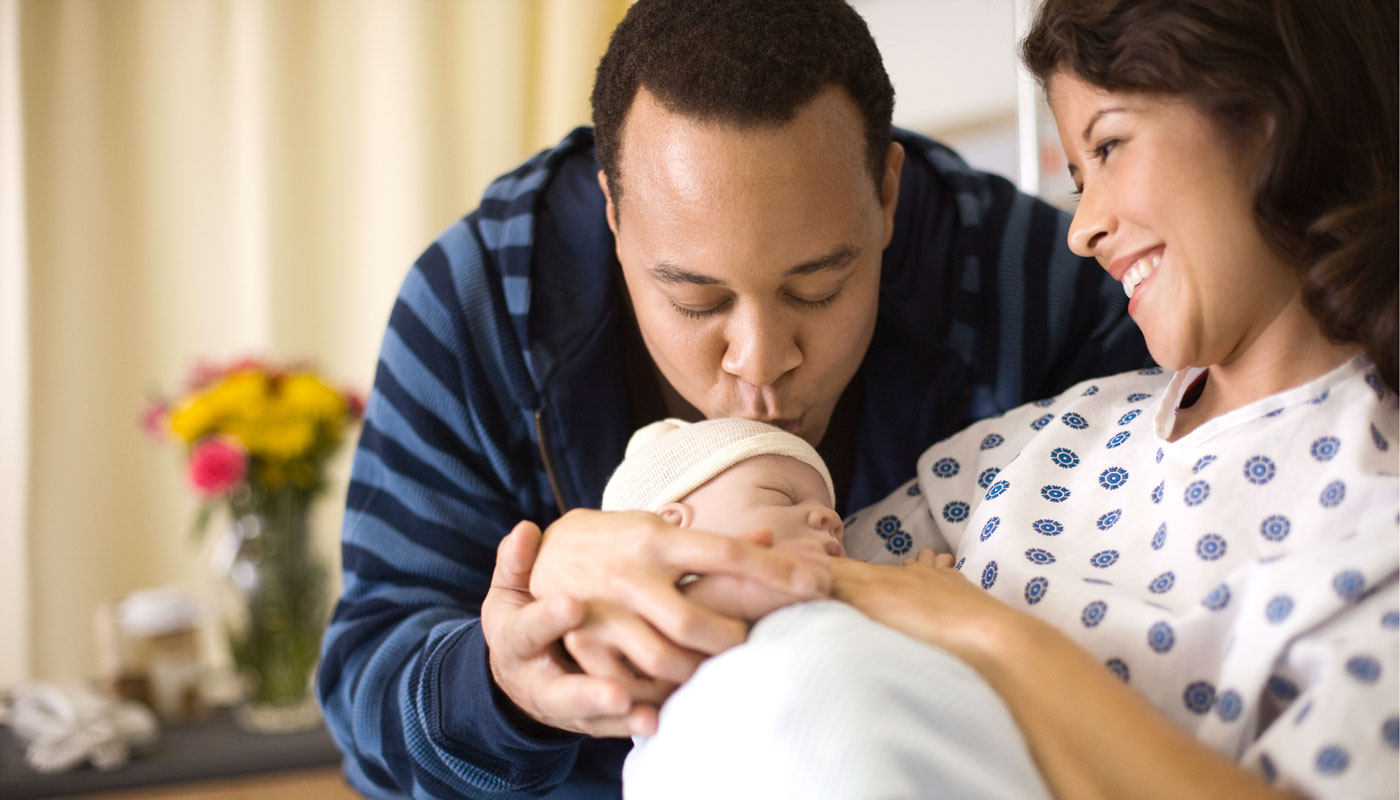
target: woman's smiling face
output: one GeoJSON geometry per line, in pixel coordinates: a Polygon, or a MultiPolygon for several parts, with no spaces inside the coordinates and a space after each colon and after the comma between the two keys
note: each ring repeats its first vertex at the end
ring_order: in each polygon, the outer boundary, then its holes
{"type": "Polygon", "coordinates": [[[1154,360],[1172,370],[1231,362],[1258,340],[1299,294],[1296,273],[1266,245],[1254,218],[1251,179],[1265,135],[1261,132],[1248,147],[1234,144],[1216,123],[1184,100],[1156,95],[1105,91],[1063,70],[1050,80],[1048,96],[1080,199],[1069,234],[1069,245],[1076,254],[1095,258],[1124,288],[1129,297],[1129,312],[1143,332],[1154,360]]]}

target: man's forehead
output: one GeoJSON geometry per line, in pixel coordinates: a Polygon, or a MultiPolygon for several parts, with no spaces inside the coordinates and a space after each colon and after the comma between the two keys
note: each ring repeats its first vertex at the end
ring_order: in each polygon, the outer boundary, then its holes
{"type": "Polygon", "coordinates": [[[784,170],[793,175],[803,169],[846,172],[854,178],[867,174],[865,134],[859,112],[843,88],[832,86],[813,97],[788,122],[746,124],[698,117],[672,110],[644,88],[639,90],[623,126],[618,167],[625,197],[659,182],[683,195],[704,191],[707,181],[727,177],[725,171],[750,179],[781,178],[784,170]]]}

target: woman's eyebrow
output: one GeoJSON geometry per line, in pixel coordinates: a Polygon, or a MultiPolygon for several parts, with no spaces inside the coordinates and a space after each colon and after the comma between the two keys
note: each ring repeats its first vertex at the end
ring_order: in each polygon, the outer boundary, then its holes
{"type": "Polygon", "coordinates": [[[1095,125],[1105,116],[1114,113],[1127,112],[1127,108],[1114,106],[1116,107],[1103,108],[1096,111],[1090,118],[1081,135],[1082,142],[1088,143],[1091,137],[1092,131],[1095,125]]]}

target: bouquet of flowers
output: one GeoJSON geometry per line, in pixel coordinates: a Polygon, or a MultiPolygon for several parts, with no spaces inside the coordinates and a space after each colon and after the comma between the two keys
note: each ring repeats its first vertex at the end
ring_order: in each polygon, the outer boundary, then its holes
{"type": "Polygon", "coordinates": [[[364,403],[354,392],[335,388],[303,364],[280,365],[248,358],[226,365],[199,365],[194,371],[182,396],[172,403],[157,399],[145,411],[144,426],[154,437],[176,441],[184,448],[187,479],[202,500],[194,530],[203,535],[215,511],[226,510],[233,525],[215,545],[212,558],[225,586],[225,615],[234,659],[248,684],[249,703],[239,710],[245,727],[263,731],[305,728],[318,720],[309,684],[329,603],[324,591],[326,570],[310,552],[309,512],[313,501],[325,488],[325,465],[363,415],[364,403]]]}
{"type": "Polygon", "coordinates": [[[225,504],[235,518],[267,507],[279,493],[313,496],[324,488],[324,465],[364,413],[363,400],[353,391],[336,389],[304,365],[278,365],[254,359],[243,359],[227,365],[198,364],[181,397],[172,404],[161,398],[149,404],[143,419],[147,431],[157,438],[172,438],[185,447],[187,478],[203,501],[195,529],[202,533],[213,511],[225,504]]]}

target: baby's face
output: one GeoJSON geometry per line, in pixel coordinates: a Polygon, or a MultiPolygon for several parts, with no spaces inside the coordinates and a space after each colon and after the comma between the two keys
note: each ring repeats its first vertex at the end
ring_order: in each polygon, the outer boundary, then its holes
{"type": "Polygon", "coordinates": [[[844,529],[841,519],[831,506],[825,483],[817,471],[801,461],[781,455],[763,455],[748,459],[729,468],[695,490],[681,501],[692,508],[692,528],[734,535],[765,529],[772,531],[775,543],[792,539],[805,538],[822,542],[832,556],[844,556],[842,544],[844,529]]]}

